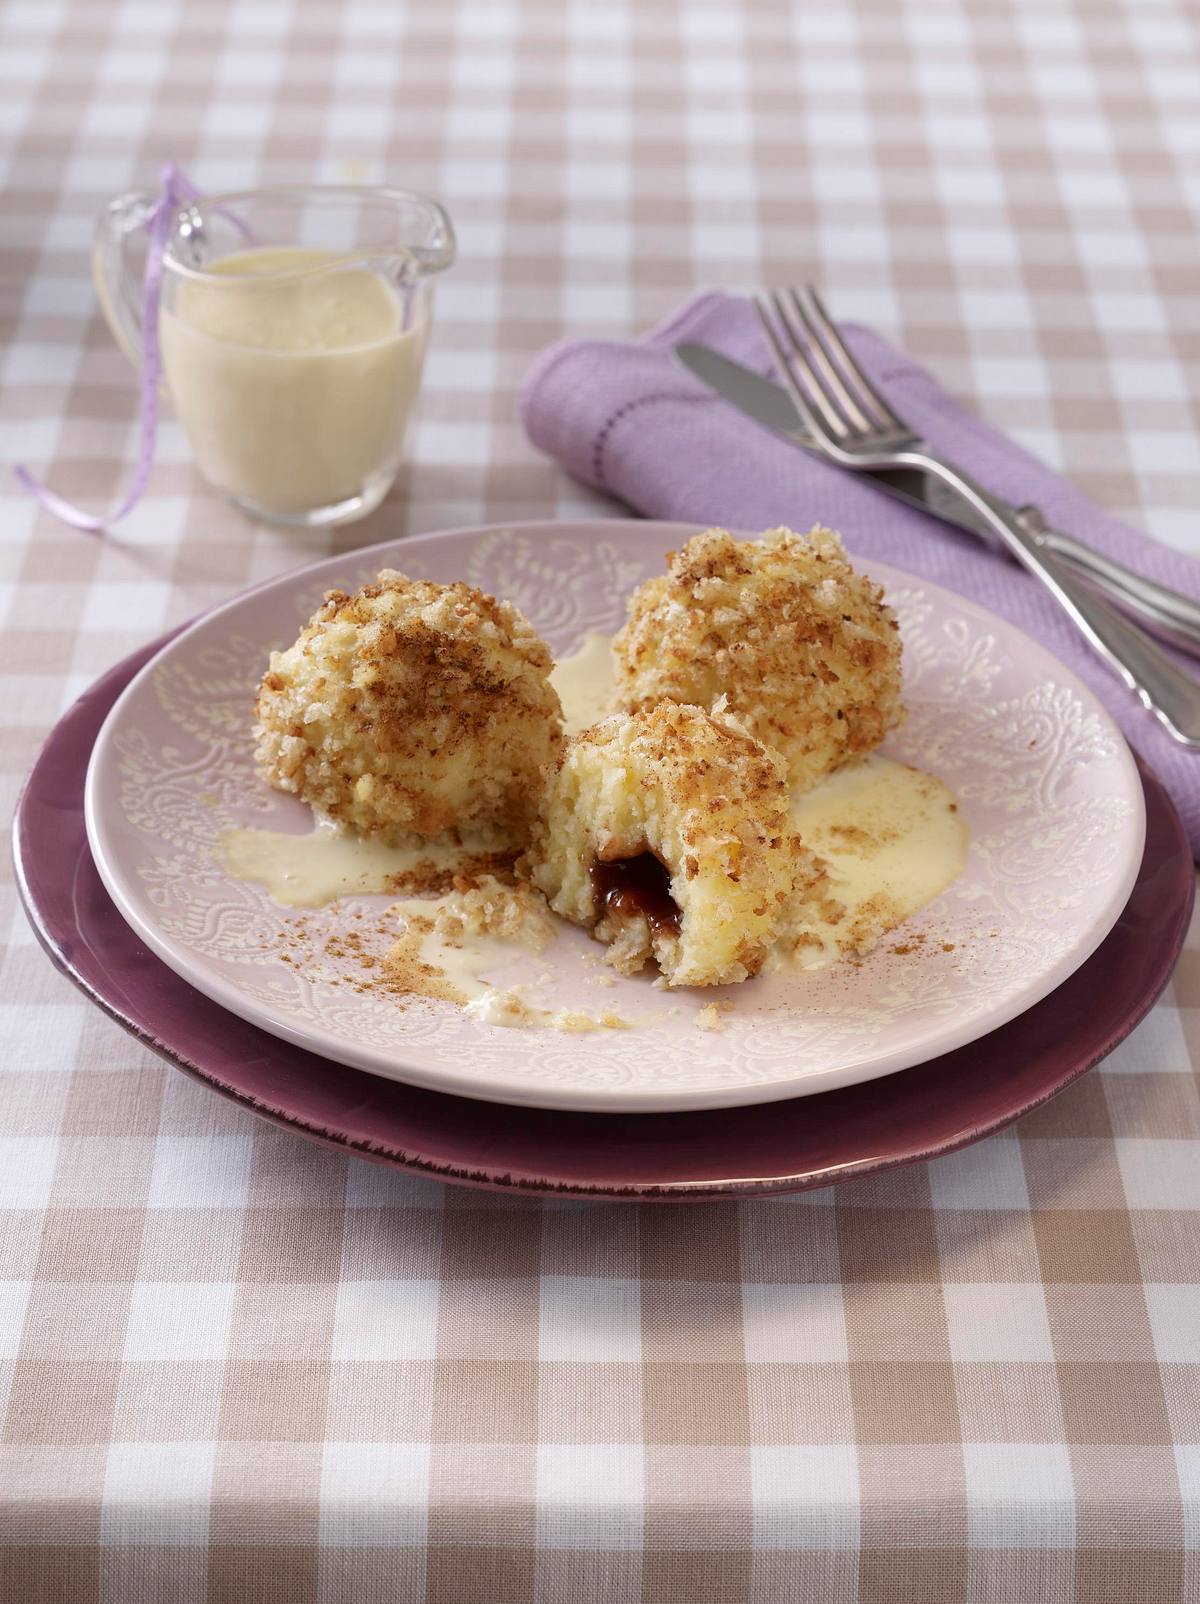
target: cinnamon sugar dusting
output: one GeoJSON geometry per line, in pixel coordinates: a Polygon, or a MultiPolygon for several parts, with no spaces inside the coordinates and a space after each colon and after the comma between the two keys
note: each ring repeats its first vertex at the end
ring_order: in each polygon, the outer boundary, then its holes
{"type": "Polygon", "coordinates": [[[439,898],[399,901],[381,910],[356,910],[331,932],[324,916],[302,912],[281,920],[278,932],[278,959],[308,981],[363,996],[385,997],[397,1009],[428,1003],[450,1003],[484,1023],[507,1026],[534,1026],[569,1032],[626,1029],[633,1023],[610,1006],[595,1014],[576,1009],[543,1007],[530,995],[540,983],[497,986],[484,977],[511,964],[517,956],[542,954],[557,936],[555,923],[539,893],[529,885],[494,875],[458,872],[439,898]]]}
{"type": "Polygon", "coordinates": [[[448,978],[443,969],[422,957],[422,932],[417,928],[411,927],[392,943],[382,960],[383,972],[391,986],[399,993],[417,995],[464,1006],[469,1001],[464,992],[448,978]]]}

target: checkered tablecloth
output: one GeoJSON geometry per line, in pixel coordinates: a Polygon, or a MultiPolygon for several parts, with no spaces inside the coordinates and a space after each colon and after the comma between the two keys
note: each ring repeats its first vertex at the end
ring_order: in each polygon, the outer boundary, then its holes
{"type": "MultiPolygon", "coordinates": [[[[1104,1067],[1005,1135],[933,1164],[791,1200],[679,1209],[540,1204],[445,1189],[322,1151],[264,1125],[170,1070],[82,1000],[34,945],[5,874],[0,936],[0,1599],[18,1604],[196,1604],[200,1601],[605,1604],[851,1604],[1162,1604],[1200,1594],[1200,933],[1161,1004],[1104,1067]]],[[[96,209],[172,157],[208,192],[277,180],[384,179],[440,195],[460,228],[461,262],[445,283],[412,464],[377,515],[332,535],[295,536],[249,525],[196,479],[178,426],[166,424],[150,494],[113,539],[73,534],[0,485],[0,767],[7,807],[54,718],[97,674],[152,635],[255,580],[386,534],[603,507],[533,455],[518,429],[513,395],[532,354],[565,331],[626,333],[661,317],[694,288],[818,276],[840,314],[874,323],[1109,506],[1170,542],[1200,548],[1200,14],[1191,0],[743,0],[305,0],[8,0],[0,9],[2,452],[100,509],[119,491],[135,448],[136,385],[95,309],[87,256],[96,209]]]]}

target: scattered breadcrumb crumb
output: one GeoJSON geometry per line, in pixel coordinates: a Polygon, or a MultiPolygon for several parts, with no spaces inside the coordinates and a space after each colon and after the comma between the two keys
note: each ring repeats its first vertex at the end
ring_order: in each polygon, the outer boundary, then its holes
{"type": "Polygon", "coordinates": [[[506,885],[490,874],[478,877],[461,876],[455,879],[454,889],[441,900],[432,914],[433,928],[445,938],[456,941],[468,936],[490,936],[519,944],[538,954],[544,952],[556,938],[554,924],[542,894],[529,884],[506,885]]]}

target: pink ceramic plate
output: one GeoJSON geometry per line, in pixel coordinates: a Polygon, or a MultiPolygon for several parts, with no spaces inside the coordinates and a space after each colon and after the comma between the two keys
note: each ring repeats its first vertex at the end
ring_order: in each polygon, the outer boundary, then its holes
{"type": "MultiPolygon", "coordinates": [[[[618,627],[627,595],[691,532],[682,525],[595,520],[468,530],[383,545],[281,577],[204,616],[162,650],[122,693],[102,727],[88,772],[86,810],[90,847],[111,898],[143,941],[180,976],[228,1010],[301,1047],[372,1073],[455,1094],[553,1108],[617,1113],[699,1109],[787,1099],[879,1078],[975,1040],[1046,996],[1091,954],[1125,906],[1141,856],[1144,825],[1142,790],[1126,743],[1089,691],[1043,649],[998,618],[941,589],[878,565],[874,570],[901,618],[908,720],[884,750],[939,776],[955,790],[972,837],[968,865],[958,882],[906,928],[905,943],[883,944],[863,963],[799,976],[767,976],[725,993],[735,1008],[718,1033],[696,1029],[695,1015],[715,994],[655,992],[643,976],[596,991],[595,944],[567,925],[547,955],[521,957],[496,978],[511,984],[550,971],[549,1006],[616,1010],[639,1028],[577,1035],[498,1028],[435,1001],[400,1010],[388,995],[354,993],[337,958],[290,965],[279,953],[281,911],[263,889],[230,879],[217,860],[222,832],[247,823],[300,832],[312,827],[307,808],[266,788],[253,769],[249,708],[270,647],[287,643],[330,585],[353,588],[386,565],[438,580],[462,578],[515,601],[561,655],[587,630],[618,627]]],[[[359,909],[388,901],[358,897],[308,915],[324,939],[349,930],[359,909]]]]}
{"type": "Polygon", "coordinates": [[[936,1156],[985,1136],[1055,1094],[1111,1051],[1151,1007],[1173,968],[1187,929],[1195,883],[1190,851],[1174,809],[1153,775],[1143,772],[1147,810],[1146,848],[1131,897],[1105,942],[1053,995],[976,1043],[886,1080],[774,1105],[681,1115],[595,1115],[546,1112],[441,1095],[351,1070],[290,1045],[219,1008],[157,960],[116,912],[101,883],[86,843],[82,801],[85,770],[97,731],[116,697],[162,641],[115,668],[75,705],[51,734],[25,787],[13,830],[17,879],[30,920],[52,960],[103,1009],[169,1062],[258,1114],[317,1142],[432,1178],[537,1195],[546,1193],[622,1201],[686,1201],[810,1188],[936,1156]]]}

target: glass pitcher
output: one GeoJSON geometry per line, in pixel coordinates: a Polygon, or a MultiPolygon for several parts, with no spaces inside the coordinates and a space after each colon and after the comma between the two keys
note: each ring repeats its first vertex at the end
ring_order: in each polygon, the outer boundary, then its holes
{"type": "MultiPolygon", "coordinates": [[[[312,528],[365,516],[382,501],[400,466],[408,420],[418,393],[432,314],[431,279],[455,261],[455,238],[448,215],[435,201],[397,189],[362,186],[277,187],[184,201],[175,214],[164,252],[158,327],[163,379],[203,475],[245,511],[264,520],[312,528]]],[[[113,335],[135,365],[141,365],[146,223],[160,197],[147,190],[115,197],[101,216],[92,260],[98,294],[113,335]]]]}

